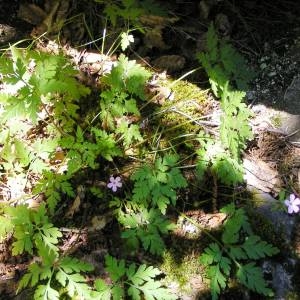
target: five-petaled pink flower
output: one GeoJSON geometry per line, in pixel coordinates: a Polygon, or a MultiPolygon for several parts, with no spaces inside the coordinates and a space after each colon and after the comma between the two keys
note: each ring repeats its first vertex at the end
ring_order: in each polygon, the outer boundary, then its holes
{"type": "Polygon", "coordinates": [[[116,189],[122,187],[122,185],[121,179],[118,175],[115,179],[112,175],[110,178],[110,182],[107,185],[108,188],[112,189],[113,192],[115,192],[118,190],[116,189]]]}
{"type": "Polygon", "coordinates": [[[287,207],[288,209],[288,213],[290,214],[294,213],[298,213],[300,209],[300,199],[295,196],[295,194],[291,194],[289,198],[290,199],[285,200],[284,203],[287,207]]]}

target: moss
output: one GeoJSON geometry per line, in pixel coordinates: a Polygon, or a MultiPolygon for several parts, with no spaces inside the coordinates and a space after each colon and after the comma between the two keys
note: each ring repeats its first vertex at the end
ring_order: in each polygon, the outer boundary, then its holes
{"type": "Polygon", "coordinates": [[[161,147],[168,147],[176,145],[184,145],[185,148],[194,148],[194,144],[195,142],[193,134],[197,134],[201,129],[202,126],[197,122],[208,110],[209,105],[206,92],[202,90],[197,86],[191,83],[184,81],[178,81],[173,85],[172,81],[168,80],[160,84],[163,86],[171,86],[174,97],[172,100],[166,99],[159,108],[155,122],[161,125],[161,147]],[[163,146],[163,140],[165,141],[163,146]]]}
{"type": "Polygon", "coordinates": [[[172,107],[172,110],[168,110],[163,116],[162,120],[164,125],[167,125],[168,127],[182,125],[185,129],[186,132],[194,131],[199,129],[199,125],[196,124],[197,118],[202,117],[207,106],[207,97],[206,92],[202,90],[197,86],[191,83],[184,81],[179,81],[171,87],[174,94],[174,99],[169,101],[165,101],[162,106],[161,110],[165,110],[167,108],[172,107]]]}
{"type": "Polygon", "coordinates": [[[280,114],[276,114],[272,116],[271,119],[271,123],[277,128],[281,126],[282,126],[282,120],[280,114]]]}
{"type": "Polygon", "coordinates": [[[176,83],[172,88],[175,94],[175,101],[190,100],[195,100],[200,103],[199,104],[203,103],[206,99],[207,97],[206,92],[201,89],[196,85],[187,81],[181,80],[177,82],[176,83]]]}
{"type": "Polygon", "coordinates": [[[174,282],[175,281],[178,285],[181,291],[189,292],[193,289],[190,284],[192,279],[196,277],[201,278],[201,270],[203,274],[202,268],[200,264],[197,256],[191,253],[186,255],[181,259],[178,259],[176,254],[174,254],[175,252],[171,250],[166,252],[163,256],[163,260],[162,264],[160,268],[167,276],[166,280],[170,282],[174,282]]]}

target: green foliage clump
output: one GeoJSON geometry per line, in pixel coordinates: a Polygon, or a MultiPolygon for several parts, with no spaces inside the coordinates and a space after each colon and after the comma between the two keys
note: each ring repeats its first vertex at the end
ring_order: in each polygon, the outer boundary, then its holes
{"type": "Polygon", "coordinates": [[[163,157],[158,157],[155,162],[154,166],[149,165],[145,165],[138,169],[131,177],[134,182],[132,201],[145,207],[149,207],[155,208],[157,207],[164,215],[169,204],[176,205],[176,189],[187,187],[187,182],[176,165],[178,161],[178,155],[166,155],[163,157]]]}
{"type": "Polygon", "coordinates": [[[100,116],[103,127],[110,131],[115,131],[116,135],[122,140],[125,147],[129,147],[134,141],[143,141],[138,125],[134,123],[133,119],[139,119],[140,115],[140,112],[138,108],[138,100],[142,101],[145,100],[144,87],[147,80],[150,76],[150,72],[136,63],[135,61],[130,61],[123,55],[121,55],[116,66],[111,71],[108,75],[103,78],[103,82],[108,88],[101,93],[100,100],[100,116]]]}
{"type": "Polygon", "coordinates": [[[38,113],[41,107],[45,107],[45,105],[49,105],[53,108],[53,113],[58,120],[57,124],[67,132],[76,122],[78,106],[76,102],[80,97],[89,94],[90,90],[78,82],[74,77],[77,72],[66,58],[61,55],[55,55],[29,50],[23,52],[14,47],[10,47],[12,58],[8,60],[5,55],[0,58],[0,71],[3,75],[3,82],[11,86],[11,94],[0,94],[0,102],[3,106],[3,111],[1,115],[1,121],[2,123],[15,117],[28,117],[32,122],[36,123],[39,118],[38,113]]]}
{"type": "MultiPolygon", "coordinates": [[[[61,255],[58,245],[62,232],[50,222],[50,216],[54,216],[63,194],[72,198],[76,196],[72,182],[74,174],[86,168],[99,169],[101,160],[113,161],[113,157],[123,155],[122,147],[130,147],[135,141],[143,141],[137,122],[140,116],[139,103],[145,101],[144,86],[150,75],[149,71],[122,55],[111,71],[102,79],[103,87],[99,103],[99,115],[102,122],[102,129],[92,125],[84,129],[78,122],[78,99],[89,94],[89,89],[80,84],[75,78],[76,72],[67,59],[61,55],[52,55],[28,50],[23,52],[11,46],[12,59],[2,56],[0,63],[4,83],[11,86],[11,92],[0,95],[1,107],[1,120],[4,130],[0,136],[3,146],[1,150],[2,158],[1,164],[8,171],[22,173],[26,169],[37,174],[38,178],[32,194],[44,194],[46,201],[36,209],[31,209],[24,205],[3,207],[0,218],[3,224],[0,233],[1,239],[11,232],[13,236],[13,255],[27,253],[38,258],[29,267],[19,284],[19,290],[28,287],[35,288],[34,299],[59,299],[65,292],[70,298],[78,297],[89,299],[93,297],[92,289],[88,286],[82,273],[92,270],[91,266],[72,257],[61,255]],[[35,139],[26,139],[29,130],[33,125],[36,132],[41,124],[45,130],[42,137],[35,139]],[[57,168],[51,165],[51,160],[55,160],[58,146],[62,154],[59,164],[65,167],[64,172],[59,172],[57,168]],[[13,125],[9,123],[13,117],[18,120],[13,125]],[[31,126],[24,126],[29,119],[31,126]]],[[[162,235],[173,229],[174,225],[163,216],[168,204],[176,202],[176,189],[186,186],[186,182],[176,166],[177,160],[174,156],[166,156],[156,161],[151,180],[159,176],[156,187],[152,186],[150,196],[137,202],[138,193],[134,194],[136,205],[131,214],[120,210],[118,217],[119,222],[125,229],[121,236],[137,245],[141,241],[143,248],[154,254],[161,254],[165,247],[162,235]]],[[[111,288],[113,298],[124,295],[126,290],[120,291],[121,286],[127,288],[127,294],[135,299],[175,299],[155,278],[160,273],[157,269],[143,265],[137,268],[132,264],[126,269],[123,259],[120,264],[124,269],[119,277],[119,269],[111,267],[114,263],[114,259],[107,259],[107,269],[115,283],[111,288]]],[[[96,299],[103,292],[96,283],[96,299]]],[[[133,181],[138,185],[139,175],[135,174],[133,181]]]]}
{"type": "Polygon", "coordinates": [[[173,224],[163,216],[159,210],[153,208],[149,210],[143,209],[137,210],[129,214],[121,212],[118,217],[118,220],[125,228],[121,236],[127,240],[127,244],[130,248],[137,249],[139,248],[139,240],[141,241],[143,248],[153,254],[162,254],[165,248],[165,244],[160,234],[164,235],[175,228],[175,225],[173,224]]]}
{"type": "Polygon", "coordinates": [[[2,75],[2,81],[5,86],[4,91],[0,93],[0,103],[1,107],[0,118],[0,123],[3,129],[0,135],[0,141],[3,146],[1,150],[1,164],[7,173],[22,173],[25,168],[40,175],[43,171],[51,169],[45,161],[49,160],[59,143],[60,136],[71,131],[78,120],[78,98],[88,95],[90,90],[79,82],[74,76],[78,73],[67,58],[62,55],[54,55],[27,49],[23,51],[12,46],[10,50],[10,57],[4,53],[0,58],[0,71],[2,75]],[[30,130],[39,130],[44,125],[46,138],[30,139],[29,134],[30,130]]]}
{"type": "Polygon", "coordinates": [[[214,93],[217,97],[221,97],[221,94],[227,82],[234,89],[246,91],[249,81],[254,78],[254,73],[248,68],[244,58],[236,50],[233,46],[223,39],[219,39],[212,23],[208,29],[207,36],[206,51],[198,54],[198,58],[201,63],[207,72],[212,89],[214,93]]]}
{"type": "Polygon", "coordinates": [[[154,279],[161,274],[160,270],[151,266],[148,267],[144,264],[138,267],[133,263],[126,267],[124,259],[118,260],[108,255],[105,258],[106,270],[109,274],[113,282],[109,285],[101,279],[96,280],[95,285],[97,291],[92,294],[99,299],[125,299],[125,293],[132,299],[139,300],[143,299],[148,300],[162,299],[169,300],[175,300],[176,296],[170,293],[168,289],[164,287],[160,281],[154,279]]]}
{"type": "Polygon", "coordinates": [[[267,284],[263,277],[262,269],[257,265],[255,261],[268,256],[272,256],[278,253],[279,249],[264,241],[258,236],[253,234],[248,218],[243,208],[237,209],[234,204],[228,204],[221,211],[227,214],[228,218],[224,224],[224,228],[220,242],[211,243],[200,257],[200,262],[207,267],[207,275],[210,280],[211,293],[213,299],[217,299],[222,289],[226,289],[228,279],[234,271],[237,280],[251,290],[260,294],[267,296],[272,296],[273,294],[271,289],[267,287],[267,284]]]}
{"type": "Polygon", "coordinates": [[[104,13],[107,17],[113,26],[115,26],[122,21],[122,22],[126,21],[131,25],[138,27],[140,27],[139,18],[143,15],[155,14],[156,15],[164,15],[166,14],[162,7],[154,0],[121,0],[117,1],[95,0],[96,2],[105,4],[104,13]]]}
{"type": "Polygon", "coordinates": [[[65,194],[71,197],[75,197],[74,191],[69,181],[70,176],[63,174],[56,174],[50,171],[45,171],[43,174],[43,178],[38,182],[33,191],[35,193],[44,193],[47,199],[47,205],[51,214],[54,214],[56,208],[61,198],[62,194],[65,194]]]}
{"type": "MultiPolygon", "coordinates": [[[[246,63],[243,57],[226,41],[219,39],[212,24],[210,26],[207,33],[207,51],[199,54],[198,58],[207,72],[211,85],[212,90],[216,97],[220,97],[220,104],[222,111],[220,129],[220,136],[221,144],[217,141],[215,142],[211,140],[208,143],[205,137],[199,144],[203,147],[198,150],[199,162],[197,167],[200,178],[208,168],[213,171],[221,181],[227,184],[234,184],[243,181],[243,170],[240,159],[241,152],[245,149],[247,141],[253,138],[253,134],[249,125],[249,120],[251,113],[249,109],[243,101],[247,85],[254,75],[248,69],[246,63]]],[[[200,135],[200,141],[203,136],[200,135]]]]}
{"type": "Polygon", "coordinates": [[[19,290],[28,286],[33,287],[37,286],[34,295],[34,300],[56,300],[61,299],[60,294],[57,290],[52,287],[53,285],[57,286],[57,282],[65,289],[68,296],[72,298],[77,296],[86,299],[90,299],[91,289],[87,284],[85,278],[79,273],[93,270],[92,266],[77,259],[67,256],[58,258],[56,253],[50,250],[43,258],[42,262],[35,262],[30,265],[27,273],[22,278],[19,284],[18,290],[19,290]]]}
{"type": "Polygon", "coordinates": [[[244,92],[236,91],[230,91],[228,87],[228,83],[226,83],[223,89],[221,100],[221,107],[224,113],[221,117],[220,136],[222,142],[225,148],[229,150],[233,158],[238,161],[241,151],[245,149],[246,141],[253,138],[251,128],[248,123],[251,113],[246,104],[242,102],[243,97],[244,99],[245,94],[244,92]]]}
{"type": "Polygon", "coordinates": [[[113,157],[118,156],[122,154],[121,150],[119,149],[115,140],[113,134],[108,134],[106,131],[93,127],[87,132],[90,137],[90,141],[86,136],[80,126],[77,126],[77,128],[75,136],[69,135],[63,137],[60,142],[60,146],[67,151],[66,160],[67,158],[67,172],[69,176],[75,173],[80,169],[87,167],[94,169],[100,166],[97,160],[101,157],[109,161],[113,161],[113,157]]]}
{"type": "Polygon", "coordinates": [[[0,217],[5,220],[4,224],[5,226],[1,228],[1,236],[5,236],[5,233],[12,232],[16,241],[13,242],[12,254],[17,255],[26,252],[33,254],[33,249],[36,248],[46,247],[50,250],[55,251],[59,251],[56,245],[58,242],[58,238],[62,236],[60,231],[50,223],[46,211],[45,205],[41,205],[37,210],[29,209],[24,205],[20,205],[16,207],[7,206],[3,208],[3,215],[0,217]]]}
{"type": "Polygon", "coordinates": [[[0,233],[2,239],[7,233],[12,232],[14,240],[12,247],[12,255],[17,255],[25,253],[32,255],[38,255],[39,258],[29,266],[28,271],[19,282],[18,291],[27,287],[36,287],[34,295],[34,300],[52,300],[59,299],[59,292],[53,286],[57,287],[58,282],[66,291],[70,297],[77,295],[88,300],[90,293],[90,289],[80,272],[92,271],[93,267],[89,265],[69,256],[59,257],[59,249],[57,245],[62,235],[59,229],[51,223],[47,214],[46,205],[42,204],[36,209],[30,209],[24,205],[20,205],[16,207],[5,206],[0,219],[5,221],[0,233]]]}
{"type": "Polygon", "coordinates": [[[169,205],[175,206],[177,195],[176,190],[187,186],[187,182],[176,165],[179,157],[171,154],[156,158],[154,165],[146,164],[139,168],[132,174],[131,178],[134,182],[133,193],[131,199],[122,207],[122,202],[116,199],[111,202],[111,206],[115,206],[119,223],[123,225],[124,229],[122,233],[122,238],[126,239],[127,246],[131,249],[138,249],[141,243],[144,249],[149,251],[153,254],[157,254],[161,255],[165,249],[165,244],[161,236],[176,228],[164,215],[169,205]]]}
{"type": "Polygon", "coordinates": [[[223,183],[227,185],[233,185],[237,183],[243,182],[243,174],[244,170],[238,160],[232,158],[228,151],[224,149],[224,147],[221,142],[222,141],[217,141],[200,131],[198,138],[200,145],[199,149],[196,152],[198,156],[196,171],[199,180],[203,180],[205,174],[210,173],[215,176],[223,183]]]}

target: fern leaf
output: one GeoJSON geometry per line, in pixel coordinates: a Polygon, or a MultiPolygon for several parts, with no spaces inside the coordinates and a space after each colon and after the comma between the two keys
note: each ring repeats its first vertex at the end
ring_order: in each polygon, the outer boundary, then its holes
{"type": "Polygon", "coordinates": [[[237,277],[239,281],[251,290],[258,293],[262,294],[266,296],[272,297],[273,293],[271,289],[267,287],[267,285],[263,277],[263,275],[262,271],[260,267],[256,266],[254,262],[251,262],[245,265],[240,265],[237,272],[237,277]]]}
{"type": "Polygon", "coordinates": [[[242,246],[243,249],[247,255],[250,259],[258,259],[263,258],[267,256],[271,256],[276,254],[279,253],[279,249],[264,241],[262,241],[260,237],[255,235],[252,235],[247,238],[242,246]]]}
{"type": "Polygon", "coordinates": [[[144,294],[145,299],[158,299],[156,300],[163,299],[176,299],[176,297],[169,292],[168,289],[164,288],[160,282],[153,279],[157,276],[162,272],[160,270],[151,266],[147,267],[146,265],[140,265],[135,272],[135,265],[131,264],[127,270],[126,273],[128,277],[128,281],[132,281],[133,285],[131,283],[127,293],[134,299],[141,299],[140,291],[144,294]]]}
{"type": "Polygon", "coordinates": [[[69,274],[67,275],[68,283],[66,286],[68,293],[72,298],[75,294],[84,299],[86,299],[89,297],[90,293],[90,287],[87,285],[86,280],[83,276],[77,273],[73,273],[75,274],[69,274]]]}
{"type": "Polygon", "coordinates": [[[209,27],[206,35],[207,41],[207,51],[209,54],[210,55],[210,59],[214,62],[216,62],[218,58],[218,52],[217,54],[218,48],[218,37],[214,28],[213,24],[211,23],[209,27]]]}
{"type": "Polygon", "coordinates": [[[162,287],[161,283],[157,281],[152,280],[147,282],[141,287],[141,289],[142,291],[146,300],[154,300],[154,299],[158,300],[162,299],[167,300],[173,300],[177,299],[177,296],[173,295],[169,290],[163,287],[162,287]]]}
{"type": "Polygon", "coordinates": [[[135,266],[133,263],[129,268],[126,273],[128,277],[128,279],[132,281],[134,285],[140,285],[144,283],[142,282],[148,281],[160,274],[161,274],[161,271],[159,269],[155,268],[152,266],[147,267],[146,265],[140,265],[137,270],[133,274],[132,270],[136,267],[135,266]]]}
{"type": "Polygon", "coordinates": [[[47,198],[47,202],[49,209],[52,215],[53,213],[54,215],[55,209],[56,207],[61,198],[61,195],[56,191],[52,191],[52,193],[47,193],[45,194],[49,194],[47,198]]]}
{"type": "Polygon", "coordinates": [[[113,257],[109,255],[106,255],[105,258],[106,271],[109,272],[110,275],[113,281],[117,281],[122,278],[125,274],[126,273],[125,262],[126,261],[122,260],[119,261],[113,257]]]}
{"type": "Polygon", "coordinates": [[[55,278],[56,276],[56,280],[64,287],[66,286],[67,282],[67,274],[64,272],[57,272],[55,278]]]}
{"type": "Polygon", "coordinates": [[[159,211],[154,209],[150,209],[149,211],[145,209],[140,209],[136,213],[126,214],[121,212],[118,219],[121,224],[123,224],[126,228],[122,234],[122,238],[126,238],[135,249],[139,244],[137,238],[141,241],[143,246],[145,250],[149,250],[153,254],[161,254],[165,248],[165,244],[163,240],[160,235],[160,233],[165,234],[174,229],[176,227],[169,220],[165,219],[159,211]]]}
{"type": "Polygon", "coordinates": [[[41,266],[37,263],[33,263],[29,266],[28,271],[29,272],[25,274],[20,281],[18,286],[18,290],[22,289],[29,286],[33,287],[34,286],[39,283],[40,280],[46,279],[50,279],[52,275],[51,268],[50,266],[41,266]]]}
{"type": "Polygon", "coordinates": [[[130,94],[134,94],[142,99],[145,97],[144,92],[144,87],[147,80],[150,77],[151,73],[141,66],[135,63],[135,61],[130,61],[122,54],[119,58],[117,65],[112,69],[111,73],[104,78],[104,82],[110,86],[110,87],[115,88],[120,91],[125,91],[127,90],[130,94]]]}
{"type": "Polygon", "coordinates": [[[247,257],[246,253],[243,250],[240,246],[241,245],[236,245],[238,246],[230,246],[229,249],[230,256],[237,260],[244,259],[248,258],[247,257]]]}
{"type": "Polygon", "coordinates": [[[251,226],[250,225],[244,209],[240,208],[236,210],[234,204],[225,207],[220,210],[225,213],[229,213],[230,217],[227,220],[224,227],[224,231],[222,235],[222,241],[226,244],[234,244],[238,242],[239,241],[240,233],[241,229],[242,229],[248,234],[252,234],[251,226]]]}
{"type": "Polygon", "coordinates": [[[83,272],[93,271],[93,266],[76,258],[67,256],[60,261],[60,267],[67,273],[78,272],[76,273],[83,272]]]}
{"type": "Polygon", "coordinates": [[[129,125],[124,119],[120,124],[116,130],[116,133],[121,134],[122,136],[124,146],[127,147],[133,144],[133,142],[138,141],[142,141],[143,139],[140,133],[140,131],[138,125],[134,124],[129,125]]]}
{"type": "Polygon", "coordinates": [[[94,283],[96,291],[94,291],[93,290],[92,295],[93,300],[94,298],[98,299],[109,300],[111,299],[111,286],[107,285],[102,279],[96,279],[94,283]]]}
{"type": "Polygon", "coordinates": [[[54,227],[53,224],[49,223],[46,223],[39,227],[39,231],[32,237],[36,240],[40,240],[50,249],[51,249],[56,252],[58,249],[56,245],[58,242],[58,238],[62,237],[62,233],[60,232],[58,228],[54,227]]]}
{"type": "Polygon", "coordinates": [[[226,286],[227,279],[220,270],[219,265],[212,265],[211,267],[210,265],[207,271],[207,274],[210,279],[210,285],[211,289],[212,299],[218,299],[218,295],[220,294],[221,290],[225,288],[226,286]]]}
{"type": "Polygon", "coordinates": [[[58,291],[52,288],[51,287],[48,283],[47,285],[39,285],[35,291],[34,296],[34,300],[59,300],[59,295],[58,291]]]}
{"type": "Polygon", "coordinates": [[[140,300],[141,298],[141,291],[137,288],[135,286],[131,286],[129,287],[127,292],[130,297],[131,295],[131,299],[136,300],[140,300]]]}
{"type": "Polygon", "coordinates": [[[209,265],[215,262],[219,262],[221,260],[222,254],[221,250],[218,244],[214,243],[212,243],[207,247],[205,248],[204,252],[200,257],[200,262],[205,265],[209,265]]]}
{"type": "Polygon", "coordinates": [[[30,273],[27,273],[24,275],[23,276],[19,282],[18,285],[17,293],[24,288],[28,287],[30,283],[32,276],[30,273]]]}
{"type": "Polygon", "coordinates": [[[156,230],[146,234],[142,231],[138,232],[138,237],[141,239],[142,243],[143,246],[145,250],[149,250],[151,254],[158,254],[158,255],[162,254],[162,253],[165,248],[165,244],[164,242],[156,230]]]}
{"type": "Polygon", "coordinates": [[[0,225],[1,223],[0,230],[0,242],[4,239],[6,238],[7,234],[11,232],[13,230],[13,226],[14,227],[12,222],[8,216],[0,216],[0,225]]]}
{"type": "Polygon", "coordinates": [[[231,262],[226,256],[222,256],[222,252],[218,244],[212,243],[206,248],[205,247],[204,253],[200,257],[200,262],[208,267],[206,273],[210,280],[211,293],[213,299],[217,299],[222,289],[226,288],[227,277],[229,276],[231,269],[231,262]]]}
{"type": "Polygon", "coordinates": [[[134,41],[133,35],[129,34],[125,32],[124,31],[121,35],[121,47],[122,51],[125,51],[126,49],[130,44],[131,43],[135,42],[134,41]]]}
{"type": "Polygon", "coordinates": [[[33,228],[31,223],[27,223],[22,226],[15,226],[15,231],[14,236],[17,240],[13,243],[12,254],[15,255],[22,254],[23,252],[27,252],[31,254],[33,253],[33,244],[32,240],[33,232],[33,228]]]}
{"type": "Polygon", "coordinates": [[[113,299],[114,300],[124,299],[124,288],[122,286],[116,285],[111,288],[111,292],[113,299]]]}

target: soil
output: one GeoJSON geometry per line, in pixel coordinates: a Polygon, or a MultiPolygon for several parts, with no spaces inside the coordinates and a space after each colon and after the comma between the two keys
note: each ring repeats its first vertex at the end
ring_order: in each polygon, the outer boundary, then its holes
{"type": "MultiPolygon", "coordinates": [[[[258,188],[271,195],[277,197],[280,190],[285,187],[298,186],[294,193],[300,193],[300,150],[284,138],[284,134],[260,126],[264,121],[273,123],[271,117],[263,120],[258,118],[270,114],[270,109],[300,116],[300,100],[287,101],[284,96],[293,79],[300,75],[300,4],[295,1],[268,0],[264,1],[205,0],[199,1],[176,0],[178,1],[159,1],[170,13],[170,17],[164,17],[156,29],[156,37],[137,33],[137,40],[128,55],[151,66],[156,70],[164,69],[175,78],[199,66],[195,54],[205,48],[205,33],[210,22],[214,22],[219,32],[224,38],[228,38],[240,52],[244,54],[257,74],[247,94],[247,102],[251,106],[263,105],[259,112],[256,112],[255,140],[250,144],[245,156],[261,166],[261,173],[267,173],[280,180],[273,184],[269,179],[267,185],[262,185],[265,180],[260,181],[258,188]]],[[[70,228],[82,228],[89,214],[102,216],[102,223],[95,220],[101,231],[91,232],[84,230],[63,230],[63,240],[60,246],[63,252],[76,255],[98,266],[95,274],[105,276],[102,262],[106,253],[122,258],[123,248],[114,246],[120,237],[119,228],[107,210],[104,214],[101,203],[95,203],[93,199],[87,199],[84,209],[75,215],[75,219],[70,220],[70,228]]],[[[73,1],[71,9],[63,16],[67,19],[81,12],[85,15],[86,27],[82,24],[82,19],[77,19],[66,28],[61,37],[61,42],[70,44],[82,50],[101,47],[101,42],[79,47],[91,41],[90,30],[94,39],[102,36],[104,20],[99,10],[101,6],[91,1],[73,1]],[[78,31],[78,24],[83,29],[78,31]]],[[[0,265],[0,299],[12,299],[17,281],[28,265],[27,258],[22,256],[10,257],[11,242],[9,239],[1,244],[0,265]]],[[[33,24],[20,18],[20,3],[16,0],[0,2],[0,22],[15,29],[13,35],[0,45],[3,49],[12,43],[21,39],[30,38],[41,28],[39,24],[33,24]]],[[[203,69],[190,75],[187,79],[203,88],[208,88],[208,82],[203,69]]],[[[184,249],[192,255],[204,248],[198,242],[185,240],[184,249]]],[[[182,230],[172,237],[169,243],[181,245],[186,232],[182,230]]],[[[138,257],[132,257],[138,264],[156,260],[141,252],[138,257]]],[[[208,295],[199,291],[199,295],[182,295],[182,299],[206,299],[208,295]]],[[[190,215],[199,221],[205,212],[194,207],[190,215]]],[[[205,285],[201,280],[190,282],[193,290],[201,290],[205,285]]],[[[34,4],[46,11],[45,0],[22,2],[34,4]]],[[[298,233],[293,241],[293,246],[299,254],[300,240],[298,233]]],[[[224,295],[222,299],[233,299],[233,293],[240,295],[235,289],[224,295]]],[[[222,216],[214,213],[215,223],[222,222],[222,216]]],[[[295,224],[295,232],[300,233],[300,225],[295,224]]],[[[206,219],[214,218],[210,215],[206,215],[206,219]]],[[[25,299],[24,293],[18,299],[25,299]]],[[[299,275],[294,280],[300,282],[299,275]]],[[[255,295],[248,299],[257,299],[255,295]]],[[[191,198],[199,196],[191,194],[191,198]]],[[[58,215],[58,222],[62,215],[58,215]]]]}

